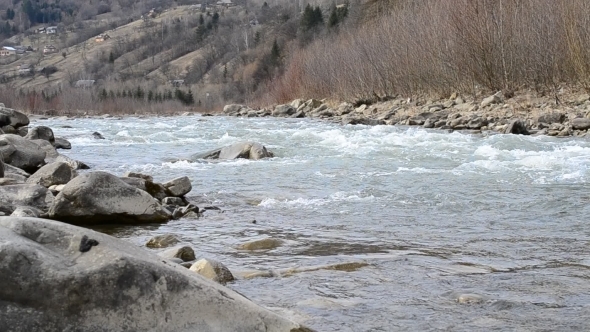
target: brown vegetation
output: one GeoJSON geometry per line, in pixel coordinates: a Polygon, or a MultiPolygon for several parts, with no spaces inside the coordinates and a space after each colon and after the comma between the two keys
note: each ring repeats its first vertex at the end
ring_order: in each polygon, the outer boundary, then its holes
{"type": "MultiPolygon", "coordinates": [[[[339,100],[354,100],[397,95],[415,96],[426,93],[449,95],[452,91],[474,93],[482,89],[501,90],[507,95],[524,88],[531,88],[542,94],[554,93],[561,83],[578,84],[590,90],[590,2],[583,0],[453,0],[419,1],[385,1],[396,6],[385,15],[369,20],[365,14],[363,23],[357,22],[340,31],[338,36],[329,35],[314,42],[304,49],[292,52],[283,76],[276,82],[268,100],[279,102],[301,97],[331,98],[339,100]]],[[[369,8],[373,14],[381,1],[372,1],[369,8]]]]}

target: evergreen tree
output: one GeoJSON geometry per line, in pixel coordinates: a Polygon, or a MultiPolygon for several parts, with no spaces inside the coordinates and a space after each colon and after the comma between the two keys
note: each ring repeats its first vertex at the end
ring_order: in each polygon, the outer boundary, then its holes
{"type": "Polygon", "coordinates": [[[114,63],[115,59],[114,53],[111,51],[109,55],[109,60],[108,58],[109,63],[112,63],[110,64],[114,63]]]}
{"type": "Polygon", "coordinates": [[[281,52],[280,48],[276,39],[275,39],[272,46],[270,56],[271,64],[274,66],[278,66],[280,62],[281,56],[281,52]]]}
{"type": "Polygon", "coordinates": [[[99,96],[100,100],[106,100],[108,96],[108,94],[105,88],[104,87],[101,91],[99,96]]]}
{"type": "Polygon", "coordinates": [[[152,102],[154,98],[154,93],[150,90],[148,93],[147,98],[148,102],[152,102]]]}
{"type": "Polygon", "coordinates": [[[143,99],[145,95],[144,91],[142,90],[140,86],[138,86],[135,92],[135,95],[136,99],[143,99]]]}
{"type": "Polygon", "coordinates": [[[219,17],[219,14],[216,12],[215,12],[212,17],[212,22],[215,26],[218,23],[220,15],[219,17]]]}
{"type": "Polygon", "coordinates": [[[128,97],[127,96],[127,92],[124,90],[123,89],[122,96],[124,98],[128,97]]]}
{"type": "Polygon", "coordinates": [[[204,25],[204,17],[201,13],[200,15],[199,20],[199,25],[204,25]]]}
{"type": "Polygon", "coordinates": [[[193,105],[194,103],[194,97],[192,91],[189,89],[188,93],[186,95],[185,100],[186,98],[185,103],[187,105],[193,105]]]}

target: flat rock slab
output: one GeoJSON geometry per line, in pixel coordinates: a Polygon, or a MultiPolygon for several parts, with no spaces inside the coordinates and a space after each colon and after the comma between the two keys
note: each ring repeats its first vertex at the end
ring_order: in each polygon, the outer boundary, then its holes
{"type": "Polygon", "coordinates": [[[306,328],[257,305],[232,290],[204,278],[182,266],[164,261],[157,256],[128,242],[90,230],[54,221],[32,218],[0,217],[0,281],[0,331],[12,332],[21,331],[35,332],[72,331],[144,331],[148,332],[197,331],[311,331],[306,328]]]}

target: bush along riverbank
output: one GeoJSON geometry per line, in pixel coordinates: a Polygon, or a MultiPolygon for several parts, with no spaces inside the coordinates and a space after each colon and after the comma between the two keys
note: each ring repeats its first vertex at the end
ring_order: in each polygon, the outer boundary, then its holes
{"type": "Polygon", "coordinates": [[[278,105],[270,108],[253,109],[245,105],[226,105],[222,113],[229,116],[258,117],[269,116],[295,118],[312,118],[323,119],[346,125],[403,125],[450,130],[465,130],[471,133],[491,132],[512,134],[586,137],[590,128],[590,95],[586,93],[564,95],[557,97],[536,97],[530,93],[508,98],[500,92],[490,95],[469,99],[454,93],[448,98],[436,100],[414,100],[410,98],[383,98],[377,102],[335,103],[324,100],[308,99],[310,100],[297,99],[287,104],[278,105]]]}
{"type": "MultiPolygon", "coordinates": [[[[164,223],[188,216],[196,219],[205,211],[214,207],[199,208],[185,197],[192,189],[191,181],[186,175],[163,183],[155,182],[151,175],[128,172],[122,176],[90,170],[88,165],[59,153],[57,149],[71,149],[70,141],[55,136],[51,128],[44,126],[29,128],[30,120],[24,113],[1,106],[0,111],[0,263],[0,331],[57,331],[72,330],[95,331],[237,331],[311,331],[258,305],[223,285],[235,278],[223,264],[206,258],[197,261],[192,247],[174,245],[180,242],[176,235],[153,238],[145,245],[149,248],[167,248],[163,251],[149,251],[122,240],[83,227],[100,224],[134,225],[149,223],[164,223]]],[[[257,159],[272,156],[263,146],[251,142],[236,144],[205,154],[202,158],[248,158],[257,159]]],[[[88,133],[89,138],[102,139],[101,133],[88,133]]]]}

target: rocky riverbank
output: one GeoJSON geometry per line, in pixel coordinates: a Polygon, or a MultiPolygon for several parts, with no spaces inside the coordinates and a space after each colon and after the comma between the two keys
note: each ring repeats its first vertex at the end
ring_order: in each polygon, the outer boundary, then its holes
{"type": "Polygon", "coordinates": [[[470,98],[453,94],[448,98],[436,100],[418,100],[396,98],[370,103],[358,103],[354,105],[350,103],[335,104],[325,100],[307,100],[297,99],[287,104],[279,105],[271,108],[253,109],[245,105],[226,105],[223,110],[223,115],[249,117],[263,117],[268,116],[294,118],[312,118],[323,119],[347,125],[404,125],[447,130],[466,130],[472,133],[491,132],[512,134],[586,137],[590,128],[590,95],[586,93],[572,93],[558,97],[537,97],[533,94],[528,93],[509,98],[499,92],[492,95],[475,98],[470,98]]]}
{"type": "MultiPolygon", "coordinates": [[[[185,246],[173,247],[179,241],[174,235],[153,239],[146,245],[150,248],[168,248],[160,252],[150,252],[126,242],[79,226],[102,224],[132,225],[150,223],[164,223],[187,216],[197,218],[212,207],[199,208],[185,197],[192,189],[190,178],[183,176],[161,183],[155,181],[151,175],[128,172],[121,176],[99,171],[91,171],[86,164],[59,153],[57,149],[71,149],[70,141],[55,136],[52,129],[45,126],[29,127],[29,118],[22,112],[0,106],[0,258],[0,279],[4,285],[0,289],[0,331],[57,331],[72,330],[95,331],[237,331],[310,331],[300,325],[258,306],[239,294],[221,285],[234,280],[233,275],[222,263],[208,259],[196,260],[193,249],[185,246]]],[[[250,141],[199,154],[200,159],[264,158],[273,156],[264,146],[250,141]]],[[[91,133],[94,139],[103,139],[101,133],[91,133]]]]}

